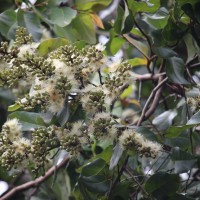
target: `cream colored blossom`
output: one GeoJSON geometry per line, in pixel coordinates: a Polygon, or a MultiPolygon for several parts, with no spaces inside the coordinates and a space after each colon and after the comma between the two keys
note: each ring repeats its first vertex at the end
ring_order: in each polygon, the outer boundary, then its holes
{"type": "Polygon", "coordinates": [[[35,54],[36,50],[36,49],[39,45],[39,43],[33,43],[29,44],[25,44],[21,46],[20,46],[19,50],[18,57],[23,58],[25,57],[23,56],[27,53],[31,54],[35,54]]]}
{"type": "Polygon", "coordinates": [[[162,150],[162,146],[159,143],[147,140],[145,137],[131,129],[126,129],[128,130],[123,131],[122,135],[119,138],[119,143],[121,147],[122,148],[126,150],[134,150],[134,149],[139,152],[140,155],[143,155],[147,157],[151,157],[154,158],[159,155],[159,154],[162,150]]]}
{"type": "Polygon", "coordinates": [[[27,154],[27,150],[28,150],[31,148],[31,144],[30,140],[27,139],[23,137],[19,138],[17,140],[13,141],[13,146],[15,150],[15,152],[20,154],[21,155],[25,155],[26,152],[27,154]]]}
{"type": "Polygon", "coordinates": [[[13,118],[15,119],[11,119],[4,123],[3,127],[2,128],[3,132],[6,133],[6,134],[9,139],[9,140],[13,141],[14,140],[22,135],[21,127],[22,129],[22,127],[17,118],[13,118]]]}

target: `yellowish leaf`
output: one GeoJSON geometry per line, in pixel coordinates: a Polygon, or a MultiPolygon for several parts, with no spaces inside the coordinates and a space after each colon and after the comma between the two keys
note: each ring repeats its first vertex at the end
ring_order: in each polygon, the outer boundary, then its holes
{"type": "Polygon", "coordinates": [[[147,65],[147,59],[145,58],[137,58],[139,57],[128,60],[129,64],[134,67],[136,66],[143,65],[147,65]]]}
{"type": "Polygon", "coordinates": [[[92,18],[94,22],[99,28],[104,29],[104,25],[103,25],[102,21],[99,16],[94,13],[90,13],[90,15],[92,18]]]}

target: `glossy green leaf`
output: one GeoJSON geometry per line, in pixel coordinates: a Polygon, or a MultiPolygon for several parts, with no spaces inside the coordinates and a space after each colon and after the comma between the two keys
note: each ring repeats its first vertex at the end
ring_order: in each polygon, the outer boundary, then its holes
{"type": "Polygon", "coordinates": [[[109,5],[112,1],[113,0],[77,0],[75,1],[76,7],[76,9],[79,10],[92,10],[96,12],[101,10],[109,5]]]}
{"type": "Polygon", "coordinates": [[[11,104],[8,108],[8,111],[11,112],[15,111],[21,108],[22,107],[18,104],[16,103],[12,105],[11,104]]]}
{"type": "Polygon", "coordinates": [[[172,126],[168,128],[165,132],[165,136],[169,138],[176,138],[178,136],[184,131],[194,126],[192,125],[186,125],[182,126],[172,126]]]}
{"type": "Polygon", "coordinates": [[[82,176],[79,178],[79,182],[82,182],[86,188],[92,192],[97,193],[103,193],[103,194],[108,191],[110,183],[110,181],[104,178],[106,177],[104,176],[100,175],[102,176],[92,176],[88,177],[82,176]]]}
{"type": "Polygon", "coordinates": [[[119,144],[118,142],[113,149],[113,153],[111,158],[110,163],[109,169],[111,170],[115,169],[114,168],[118,163],[122,155],[123,151],[123,150],[119,144]]]}
{"type": "Polygon", "coordinates": [[[183,37],[187,29],[187,25],[186,27],[183,23],[181,27],[179,23],[178,25],[172,18],[169,18],[167,24],[162,31],[162,37],[163,37],[165,41],[169,42],[173,42],[173,44],[178,40],[183,37]]]}
{"type": "Polygon", "coordinates": [[[130,37],[128,34],[124,34],[123,37],[132,45],[141,53],[147,58],[148,58],[148,49],[147,45],[130,37]]]}
{"type": "Polygon", "coordinates": [[[123,38],[115,37],[114,38],[110,38],[112,39],[107,43],[107,50],[112,54],[110,55],[115,55],[121,48],[125,41],[123,38]]]}
{"type": "Polygon", "coordinates": [[[156,173],[149,178],[146,183],[145,186],[146,191],[150,193],[155,197],[158,199],[168,199],[168,197],[174,194],[175,194],[179,187],[179,176],[175,174],[169,174],[165,172],[160,172],[156,173]]]}
{"type": "Polygon", "coordinates": [[[124,10],[120,5],[118,8],[117,16],[114,26],[115,32],[119,34],[121,33],[125,34],[124,33],[130,32],[133,26],[133,18],[132,14],[129,10],[127,6],[126,2],[124,2],[124,8],[125,6],[124,10]]]}
{"type": "Polygon", "coordinates": [[[158,57],[165,58],[165,59],[168,58],[175,56],[177,56],[177,53],[171,49],[166,47],[155,47],[154,46],[153,51],[158,57]]]}
{"type": "Polygon", "coordinates": [[[154,27],[158,29],[161,29],[165,27],[166,26],[169,15],[168,10],[166,8],[162,7],[156,12],[156,13],[152,15],[150,14],[145,14],[145,21],[146,21],[152,25],[154,27]]]}
{"type": "Polygon", "coordinates": [[[103,159],[99,158],[89,163],[85,166],[82,169],[81,175],[84,176],[92,176],[96,175],[105,167],[106,163],[103,159]]]}
{"type": "Polygon", "coordinates": [[[189,120],[187,123],[187,125],[196,125],[200,124],[200,111],[199,111],[193,115],[189,120]]]}
{"type": "Polygon", "coordinates": [[[130,9],[132,10],[133,14],[134,14],[138,12],[155,12],[160,6],[160,1],[158,0],[152,0],[146,1],[148,0],[142,1],[138,1],[128,0],[128,4],[130,9]]]}
{"type": "Polygon", "coordinates": [[[76,17],[77,13],[77,11],[73,9],[72,9],[69,7],[63,7],[59,8],[54,8],[50,9],[50,19],[52,23],[57,25],[61,27],[64,27],[71,23],[72,20],[76,17]]]}
{"type": "Polygon", "coordinates": [[[158,130],[164,130],[168,128],[168,127],[172,125],[173,120],[177,114],[176,110],[170,110],[166,111],[162,113],[153,119],[152,123],[156,126],[158,130]]]}
{"type": "Polygon", "coordinates": [[[63,46],[69,44],[69,41],[63,38],[50,38],[52,39],[48,39],[40,43],[40,44],[37,49],[38,52],[40,56],[46,56],[47,54],[61,46],[63,46]]]}
{"type": "Polygon", "coordinates": [[[184,65],[184,61],[180,58],[176,57],[172,57],[172,58],[167,59],[166,66],[166,71],[167,75],[169,78],[169,80],[175,83],[182,84],[189,84],[189,82],[185,79],[184,74],[184,69],[185,69],[184,65]]]}
{"type": "Polygon", "coordinates": [[[35,128],[42,127],[40,126],[45,126],[44,120],[43,119],[41,113],[37,113],[22,111],[18,111],[14,112],[10,114],[9,114],[8,118],[10,119],[17,118],[19,121],[21,125],[22,123],[22,130],[25,131],[31,130],[35,128]]]}
{"type": "Polygon", "coordinates": [[[13,10],[6,10],[6,11],[0,14],[0,33],[5,37],[9,39],[14,39],[15,37],[15,31],[17,27],[17,16],[15,11],[13,10]]]}
{"type": "Polygon", "coordinates": [[[191,4],[189,3],[187,3],[183,5],[182,4],[181,8],[185,13],[187,15],[192,19],[195,20],[195,17],[193,8],[191,4]]]}
{"type": "Polygon", "coordinates": [[[194,59],[195,56],[197,52],[197,49],[194,47],[198,46],[194,43],[196,43],[194,39],[190,33],[189,33],[185,35],[184,38],[183,37],[185,43],[187,47],[187,62],[192,61],[190,60],[194,59]]]}

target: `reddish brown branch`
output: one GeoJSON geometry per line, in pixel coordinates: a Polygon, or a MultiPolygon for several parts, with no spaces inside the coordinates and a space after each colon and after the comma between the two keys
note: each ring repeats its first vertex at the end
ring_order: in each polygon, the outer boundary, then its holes
{"type": "Polygon", "coordinates": [[[137,126],[140,126],[143,120],[148,118],[155,110],[159,101],[161,94],[163,84],[168,80],[168,78],[167,76],[164,80],[163,77],[160,77],[158,83],[158,84],[152,91],[142,111],[141,117],[140,118],[137,124],[137,126]],[[150,110],[147,110],[152,100],[153,98],[153,101],[149,109],[150,110]]]}
{"type": "Polygon", "coordinates": [[[34,180],[15,187],[9,191],[0,198],[0,200],[6,200],[10,198],[17,193],[28,189],[33,187],[37,187],[51,176],[53,175],[55,171],[63,167],[68,163],[70,158],[68,157],[66,158],[59,164],[55,166],[54,166],[47,171],[44,176],[41,176],[34,180]]]}

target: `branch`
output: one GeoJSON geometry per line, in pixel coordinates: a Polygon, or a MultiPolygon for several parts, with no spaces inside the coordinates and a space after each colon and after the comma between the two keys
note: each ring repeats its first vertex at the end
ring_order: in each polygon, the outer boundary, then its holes
{"type": "Polygon", "coordinates": [[[152,91],[142,111],[141,117],[140,118],[137,124],[137,126],[140,126],[142,122],[145,119],[143,118],[148,118],[154,111],[156,108],[159,101],[162,89],[161,87],[162,87],[164,83],[168,80],[168,78],[167,76],[164,80],[161,76],[159,79],[159,83],[152,91]],[[150,103],[153,98],[154,96],[154,100],[149,110],[147,112],[148,107],[150,103]]]}
{"type": "Polygon", "coordinates": [[[157,80],[162,76],[166,74],[164,71],[163,73],[153,74],[153,75],[149,73],[147,74],[143,74],[143,75],[132,73],[133,75],[131,76],[133,76],[135,80],[141,81],[150,80],[157,80]]]}
{"type": "Polygon", "coordinates": [[[44,176],[41,176],[34,180],[15,187],[8,192],[0,198],[0,200],[6,200],[10,198],[18,192],[26,190],[33,187],[37,187],[51,176],[53,175],[55,171],[63,167],[69,162],[70,158],[68,157],[66,158],[59,164],[55,166],[54,166],[47,171],[44,176]]]}

